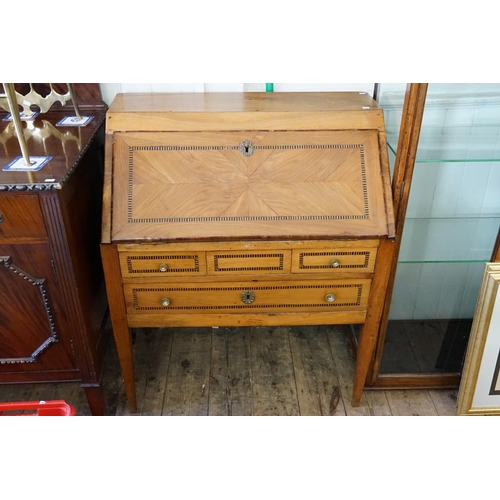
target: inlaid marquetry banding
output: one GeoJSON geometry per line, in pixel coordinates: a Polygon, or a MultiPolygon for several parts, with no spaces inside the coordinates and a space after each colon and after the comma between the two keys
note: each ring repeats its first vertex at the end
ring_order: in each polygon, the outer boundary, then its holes
{"type": "MultiPolygon", "coordinates": [[[[213,146],[208,145],[204,146],[129,146],[130,153],[136,150],[175,151],[211,151],[234,150],[239,150],[240,145],[234,146],[213,146]]],[[[254,145],[254,150],[286,150],[321,149],[354,149],[358,148],[362,151],[363,145],[361,144],[330,144],[322,145],[317,145],[254,145]]]]}
{"type": "Polygon", "coordinates": [[[0,358],[0,364],[6,364],[33,363],[37,361],[37,358],[50,344],[58,341],[56,328],[47,289],[45,287],[45,280],[34,277],[17,266],[13,264],[11,258],[8,256],[0,256],[0,263],[6,268],[13,273],[34,286],[38,286],[42,299],[43,304],[48,320],[50,332],[51,332],[49,336],[29,357],[19,358],[0,358]]]}
{"type": "Polygon", "coordinates": [[[343,149],[354,149],[359,151],[363,200],[363,214],[335,215],[337,214],[324,215],[250,216],[183,217],[159,218],[133,218],[134,151],[211,151],[238,150],[240,145],[229,146],[129,146],[128,151],[129,155],[128,176],[127,211],[127,222],[140,224],[157,223],[178,223],[221,222],[246,221],[304,221],[327,220],[365,220],[370,218],[367,184],[364,144],[329,144],[307,145],[268,145],[254,146],[254,150],[309,150],[324,149],[328,150],[343,149]]]}
{"type": "MultiPolygon", "coordinates": [[[[243,304],[238,305],[190,306],[169,306],[167,310],[219,310],[223,309],[280,308],[285,309],[300,308],[323,307],[332,308],[349,306],[353,307],[360,306],[363,286],[359,284],[333,284],[329,285],[307,285],[273,286],[252,286],[252,291],[273,290],[293,290],[302,289],[306,290],[315,289],[328,289],[353,288],[357,289],[357,295],[356,302],[335,302],[331,303],[325,302],[306,304],[243,304]]],[[[166,310],[164,307],[140,307],[138,301],[138,293],[147,292],[161,292],[167,294],[170,292],[193,292],[236,291],[240,292],[248,290],[248,287],[221,287],[199,288],[170,287],[168,288],[138,288],[132,290],[134,309],[140,311],[166,310]]]]}
{"type": "Polygon", "coordinates": [[[282,271],[284,268],[284,258],[283,254],[240,254],[236,255],[214,255],[214,271],[222,272],[245,271],[282,271]],[[279,258],[279,266],[269,266],[247,267],[235,267],[227,268],[229,267],[219,268],[219,259],[230,259],[233,258],[243,259],[248,258],[252,259],[259,258],[279,258]]]}
{"type": "Polygon", "coordinates": [[[364,204],[364,209],[365,217],[368,218],[369,216],[368,198],[367,181],[365,173],[365,154],[364,149],[361,145],[359,149],[360,153],[361,160],[362,178],[362,185],[364,204]]]}
{"type": "Polygon", "coordinates": [[[200,272],[199,263],[199,259],[198,255],[164,255],[162,256],[127,256],[127,269],[130,274],[138,273],[142,274],[147,273],[158,273],[158,269],[138,269],[140,270],[133,269],[133,261],[144,260],[150,261],[149,260],[161,261],[170,260],[193,260],[194,264],[194,267],[188,268],[183,268],[175,269],[167,268],[162,274],[168,273],[185,272],[200,272]]]}
{"type": "Polygon", "coordinates": [[[329,264],[321,265],[306,266],[303,262],[305,257],[316,257],[327,256],[331,257],[346,256],[356,256],[358,255],[365,256],[365,261],[361,264],[341,264],[335,268],[338,269],[364,269],[368,267],[370,252],[312,252],[308,253],[300,253],[299,262],[299,269],[330,269],[333,267],[329,264]]]}

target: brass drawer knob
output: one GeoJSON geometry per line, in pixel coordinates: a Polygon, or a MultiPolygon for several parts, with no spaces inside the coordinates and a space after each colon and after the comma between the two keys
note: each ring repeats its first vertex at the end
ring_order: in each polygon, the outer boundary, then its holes
{"type": "Polygon", "coordinates": [[[335,268],[340,266],[340,261],[337,259],[332,259],[330,263],[331,267],[334,267],[335,268]]]}
{"type": "Polygon", "coordinates": [[[163,263],[159,265],[159,271],[162,272],[166,272],[168,270],[168,266],[165,264],[163,263]]]}
{"type": "Polygon", "coordinates": [[[253,303],[255,299],[255,295],[253,291],[247,290],[241,294],[241,298],[242,302],[246,304],[250,304],[253,303]]]}
{"type": "Polygon", "coordinates": [[[333,303],[335,300],[335,296],[332,294],[327,294],[325,297],[326,302],[331,303],[333,303]]]}
{"type": "Polygon", "coordinates": [[[161,299],[161,305],[164,307],[168,307],[170,304],[170,299],[165,297],[161,299]]]}

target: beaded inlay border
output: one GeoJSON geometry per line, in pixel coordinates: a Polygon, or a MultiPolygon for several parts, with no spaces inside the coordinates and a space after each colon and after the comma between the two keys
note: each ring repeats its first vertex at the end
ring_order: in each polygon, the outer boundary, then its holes
{"type": "Polygon", "coordinates": [[[33,363],[37,361],[37,358],[50,344],[58,341],[56,328],[51,308],[48,292],[45,287],[45,280],[36,278],[25,272],[20,268],[13,264],[10,256],[0,256],[0,264],[3,264],[5,268],[12,272],[34,286],[38,286],[40,291],[44,307],[47,317],[51,334],[49,336],[30,356],[22,358],[0,358],[0,364],[33,363]]]}
{"type": "Polygon", "coordinates": [[[194,262],[194,267],[190,268],[168,269],[161,273],[190,272],[200,272],[199,259],[198,255],[161,255],[159,256],[127,256],[127,267],[128,273],[133,274],[138,273],[142,274],[147,273],[157,273],[161,272],[157,269],[133,269],[132,261],[135,260],[181,260],[192,259],[194,262]]]}
{"type": "Polygon", "coordinates": [[[332,266],[329,264],[323,265],[305,266],[303,263],[304,257],[315,256],[329,256],[333,257],[338,256],[354,255],[358,255],[365,256],[365,261],[361,264],[340,264],[336,269],[366,269],[368,266],[370,256],[370,252],[314,252],[300,253],[299,260],[299,269],[332,269],[332,266]]]}
{"type": "Polygon", "coordinates": [[[248,254],[226,255],[214,255],[214,271],[219,272],[247,271],[282,271],[284,268],[284,256],[282,252],[278,254],[248,254]],[[241,259],[248,258],[279,258],[279,266],[273,266],[245,267],[219,268],[219,259],[230,259],[232,258],[237,258],[241,259]]]}

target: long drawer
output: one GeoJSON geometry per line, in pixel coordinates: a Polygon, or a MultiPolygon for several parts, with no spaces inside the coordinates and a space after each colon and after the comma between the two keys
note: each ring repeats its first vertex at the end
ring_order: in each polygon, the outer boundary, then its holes
{"type": "Polygon", "coordinates": [[[181,312],[206,313],[275,312],[295,312],[347,310],[365,310],[367,306],[371,280],[367,279],[339,280],[326,280],[282,282],[253,282],[178,284],[167,286],[163,283],[153,284],[124,284],[124,290],[128,315],[156,313],[172,314],[181,312]]]}

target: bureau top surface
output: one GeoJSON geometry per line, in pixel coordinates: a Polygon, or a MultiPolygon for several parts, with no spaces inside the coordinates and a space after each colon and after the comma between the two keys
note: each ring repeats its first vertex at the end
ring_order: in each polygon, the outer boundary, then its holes
{"type": "Polygon", "coordinates": [[[235,130],[247,129],[299,130],[303,127],[320,129],[345,128],[374,128],[380,130],[383,126],[382,111],[369,94],[361,92],[241,92],[223,93],[141,93],[117,94],[107,113],[107,133],[123,131],[235,130]]]}

